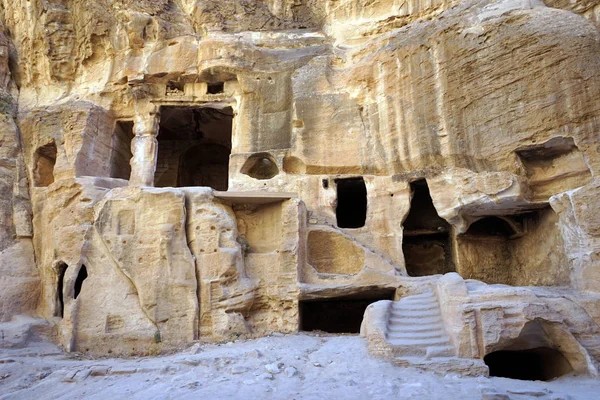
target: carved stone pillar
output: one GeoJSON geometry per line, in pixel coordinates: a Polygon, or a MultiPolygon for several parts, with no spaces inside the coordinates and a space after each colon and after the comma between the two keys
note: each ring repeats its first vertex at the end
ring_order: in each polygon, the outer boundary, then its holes
{"type": "Polygon", "coordinates": [[[131,174],[129,182],[129,186],[154,186],[154,176],[156,168],[158,149],[158,143],[156,138],[158,134],[160,116],[155,106],[149,107],[146,103],[145,107],[136,107],[136,113],[134,121],[134,130],[135,136],[132,141],[132,152],[133,156],[131,160],[131,174]]]}

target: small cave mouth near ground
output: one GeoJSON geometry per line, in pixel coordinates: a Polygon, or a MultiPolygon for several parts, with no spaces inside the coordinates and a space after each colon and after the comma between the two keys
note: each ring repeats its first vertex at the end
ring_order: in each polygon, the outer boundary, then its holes
{"type": "Polygon", "coordinates": [[[354,178],[335,179],[337,190],[337,201],[336,212],[337,226],[340,228],[348,228],[352,229],[364,227],[366,221],[367,211],[367,191],[365,183],[362,177],[354,178]]]}
{"type": "Polygon", "coordinates": [[[406,270],[409,276],[424,276],[454,272],[455,268],[452,256],[452,251],[450,239],[450,224],[438,215],[432,200],[426,179],[421,179],[411,183],[410,187],[413,194],[410,205],[410,211],[403,224],[403,242],[402,249],[404,254],[406,270]]]}
{"type": "Polygon", "coordinates": [[[484,362],[489,368],[490,372],[490,376],[514,379],[536,381],[548,381],[574,371],[572,366],[562,353],[555,349],[548,347],[539,347],[525,350],[503,350],[492,352],[484,357],[484,362]]]}
{"type": "Polygon", "coordinates": [[[83,283],[88,276],[87,269],[85,265],[82,265],[80,269],[74,285],[74,299],[76,299],[80,295],[83,283]]]}
{"type": "Polygon", "coordinates": [[[321,331],[329,333],[342,333],[357,334],[359,333],[365,311],[368,306],[373,303],[382,300],[393,300],[395,290],[377,290],[372,293],[365,293],[357,295],[336,298],[313,300],[305,300],[299,302],[300,325],[300,331],[321,331]]]}
{"type": "Polygon", "coordinates": [[[233,112],[231,107],[220,108],[192,107],[176,107],[166,106],[161,108],[161,114],[158,138],[158,155],[155,176],[155,187],[195,187],[199,186],[210,187],[215,190],[228,191],[229,167],[229,160],[232,146],[233,112]]]}

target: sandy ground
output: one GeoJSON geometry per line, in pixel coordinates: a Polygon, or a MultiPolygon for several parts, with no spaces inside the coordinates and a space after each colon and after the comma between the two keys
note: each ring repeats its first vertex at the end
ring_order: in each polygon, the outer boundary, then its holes
{"type": "Polygon", "coordinates": [[[496,378],[465,378],[453,375],[441,376],[411,368],[401,368],[368,355],[364,340],[357,336],[329,336],[301,334],[275,336],[223,344],[199,344],[179,353],[165,356],[124,359],[92,358],[83,355],[63,353],[58,347],[46,342],[36,342],[23,349],[0,349],[0,399],[201,399],[440,399],[449,400],[484,399],[488,400],[529,399],[557,400],[562,399],[600,399],[600,380],[569,376],[549,382],[533,382],[496,378]]]}

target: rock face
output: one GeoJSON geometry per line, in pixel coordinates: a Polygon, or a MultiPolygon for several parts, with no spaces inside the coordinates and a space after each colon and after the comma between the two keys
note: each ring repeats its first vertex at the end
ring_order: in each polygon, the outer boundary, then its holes
{"type": "Polygon", "coordinates": [[[537,359],[553,367],[535,376],[547,379],[570,371],[595,374],[600,355],[600,202],[600,35],[596,2],[489,0],[434,1],[298,0],[158,1],[6,0],[0,2],[0,280],[0,323],[20,314],[46,318],[55,328],[58,341],[68,350],[108,354],[146,354],[175,349],[197,340],[217,340],[303,330],[358,333],[360,325],[372,354],[436,371],[506,375],[504,366],[537,359]]]}

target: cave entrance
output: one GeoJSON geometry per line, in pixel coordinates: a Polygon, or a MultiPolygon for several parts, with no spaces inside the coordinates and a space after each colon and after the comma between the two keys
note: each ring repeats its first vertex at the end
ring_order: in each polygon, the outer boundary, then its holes
{"type": "MultiPolygon", "coordinates": [[[[558,349],[562,347],[567,348],[571,345],[567,341],[568,337],[561,333],[557,334],[554,326],[543,321],[534,320],[525,324],[518,337],[502,348],[497,349],[484,356],[484,362],[489,368],[491,376],[501,377],[524,380],[538,380],[547,381],[574,371],[574,365],[579,368],[581,363],[577,357],[568,359],[558,349]]],[[[570,339],[575,342],[574,338],[570,339]]]]}
{"type": "Polygon", "coordinates": [[[67,264],[60,262],[56,269],[57,274],[56,297],[57,301],[57,305],[55,315],[63,319],[64,313],[64,299],[63,295],[64,291],[64,278],[66,271],[68,267],[67,264]]]}
{"type": "Polygon", "coordinates": [[[409,276],[423,276],[455,272],[450,240],[450,225],[439,216],[434,206],[426,180],[422,179],[409,184],[413,195],[411,200],[410,211],[403,224],[404,231],[403,238],[403,250],[407,272],[409,276]]]}
{"type": "Polygon", "coordinates": [[[55,142],[51,140],[51,142],[38,148],[35,153],[34,158],[34,169],[33,174],[34,186],[39,187],[46,187],[54,182],[54,171],[57,155],[57,148],[55,142]]]}
{"type": "Polygon", "coordinates": [[[337,205],[336,210],[337,226],[341,228],[360,228],[365,225],[367,212],[367,190],[363,177],[355,178],[339,179],[335,180],[337,188],[337,205]]]}
{"type": "Polygon", "coordinates": [[[158,157],[155,178],[155,187],[164,187],[208,186],[216,190],[224,191],[228,190],[229,160],[232,144],[233,108],[170,107],[161,107],[161,114],[158,138],[158,157]]]}
{"type": "Polygon", "coordinates": [[[321,331],[331,333],[348,333],[355,334],[359,333],[365,310],[371,304],[380,300],[393,300],[395,290],[373,290],[375,291],[349,296],[336,298],[299,301],[300,323],[300,330],[305,331],[321,331]]]}
{"type": "Polygon", "coordinates": [[[117,121],[115,125],[112,142],[112,149],[111,162],[110,177],[129,180],[131,173],[131,167],[130,163],[132,156],[131,143],[134,137],[133,129],[134,125],[133,121],[117,121]]]}
{"type": "Polygon", "coordinates": [[[489,368],[490,372],[490,376],[533,381],[535,380],[546,381],[559,377],[573,371],[573,368],[566,358],[558,350],[548,347],[538,347],[533,349],[523,350],[503,350],[490,353],[484,357],[484,362],[489,368]]]}
{"type": "Polygon", "coordinates": [[[82,265],[78,273],[74,286],[74,299],[78,299],[77,298],[81,292],[82,287],[83,283],[87,278],[88,276],[87,269],[85,265],[82,265]]]}

